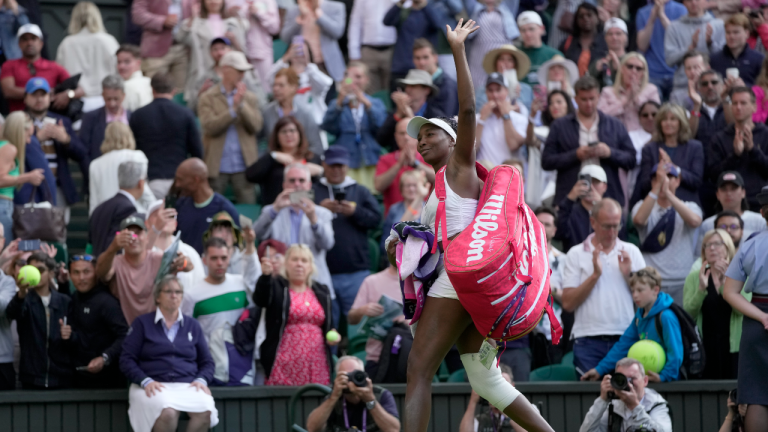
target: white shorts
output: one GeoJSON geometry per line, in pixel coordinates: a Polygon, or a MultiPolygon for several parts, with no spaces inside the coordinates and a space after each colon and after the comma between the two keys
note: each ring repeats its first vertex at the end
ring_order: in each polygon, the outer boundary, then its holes
{"type": "Polygon", "coordinates": [[[444,298],[458,300],[458,296],[441,261],[438,268],[439,273],[438,277],[430,288],[428,293],[428,297],[440,298],[444,298]]]}
{"type": "Polygon", "coordinates": [[[164,408],[172,408],[181,412],[201,412],[210,411],[210,427],[212,428],[218,424],[218,414],[213,397],[201,391],[190,387],[190,383],[163,383],[164,387],[152,397],[147,397],[144,389],[134,383],[129,387],[129,408],[128,413],[131,426],[135,432],[150,432],[164,408]]]}

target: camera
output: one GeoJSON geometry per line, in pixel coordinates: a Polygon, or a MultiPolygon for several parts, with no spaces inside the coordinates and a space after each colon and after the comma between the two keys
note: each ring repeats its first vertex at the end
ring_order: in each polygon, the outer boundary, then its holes
{"type": "Polygon", "coordinates": [[[356,370],[347,373],[349,380],[353,384],[358,387],[367,387],[367,380],[368,376],[367,373],[361,370],[356,370]]]}
{"type": "MultiPolygon", "coordinates": [[[[611,375],[610,382],[611,386],[616,390],[621,391],[629,391],[630,389],[629,385],[632,381],[632,378],[625,375],[617,372],[611,375]]],[[[609,399],[617,399],[615,392],[610,391],[607,395],[609,399]]]]}

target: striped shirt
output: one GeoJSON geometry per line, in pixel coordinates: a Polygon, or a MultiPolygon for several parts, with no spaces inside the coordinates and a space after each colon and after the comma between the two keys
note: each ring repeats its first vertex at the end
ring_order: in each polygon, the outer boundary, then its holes
{"type": "Polygon", "coordinates": [[[483,61],[485,56],[488,52],[501,46],[512,42],[506,38],[504,30],[501,13],[497,10],[493,12],[488,12],[487,10],[479,13],[477,20],[480,29],[471,44],[471,49],[467,49],[468,55],[468,61],[475,90],[485,89],[485,82],[487,78],[487,74],[483,67],[483,61]]]}

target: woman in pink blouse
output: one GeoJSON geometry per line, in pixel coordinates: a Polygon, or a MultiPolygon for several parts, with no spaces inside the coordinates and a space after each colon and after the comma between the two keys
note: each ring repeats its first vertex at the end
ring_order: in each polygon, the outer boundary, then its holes
{"type": "Polygon", "coordinates": [[[758,123],[765,123],[768,118],[768,58],[763,60],[760,72],[756,79],[755,84],[752,88],[756,98],[756,110],[753,116],[753,122],[758,123]]]}
{"type": "Polygon", "coordinates": [[[280,30],[280,18],[275,0],[247,0],[240,15],[248,18],[250,24],[246,33],[246,47],[245,52],[250,62],[258,73],[265,93],[269,93],[271,90],[267,79],[273,62],[273,35],[277,35],[280,30]]]}
{"type": "Polygon", "coordinates": [[[643,55],[632,51],[624,56],[613,86],[603,88],[598,103],[598,109],[608,115],[614,116],[623,122],[628,132],[641,128],[638,116],[639,107],[649,100],[661,103],[657,87],[649,81],[648,68],[647,63],[643,55]]]}

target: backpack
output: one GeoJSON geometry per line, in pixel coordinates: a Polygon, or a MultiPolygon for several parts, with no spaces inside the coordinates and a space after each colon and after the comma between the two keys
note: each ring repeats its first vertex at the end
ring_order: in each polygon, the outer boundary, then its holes
{"type": "Polygon", "coordinates": [[[487,173],[482,166],[478,166],[478,175],[484,183],[474,220],[449,245],[446,233],[445,210],[446,187],[445,182],[445,166],[436,173],[435,193],[439,201],[436,214],[435,235],[443,243],[445,269],[463,306],[468,312],[478,330],[487,337],[500,341],[514,340],[524,336],[535,328],[545,313],[550,317],[552,344],[558,344],[562,334],[562,329],[553,311],[549,282],[551,271],[549,267],[545,231],[524,200],[523,178],[517,169],[508,165],[499,165],[487,173]]]}
{"type": "MultiPolygon", "coordinates": [[[[703,343],[699,332],[695,322],[691,316],[679,305],[674,303],[668,308],[674,313],[678,320],[680,325],[683,347],[684,357],[683,362],[680,368],[680,379],[690,379],[699,378],[704,371],[706,360],[703,343]]],[[[660,337],[664,346],[664,341],[663,330],[661,322],[660,314],[655,315],[655,322],[656,330],[660,337]]]]}
{"type": "Polygon", "coordinates": [[[395,324],[390,330],[387,336],[384,340],[377,371],[375,376],[371,378],[374,383],[407,383],[407,363],[413,342],[413,336],[409,328],[401,324],[395,324]]]}

